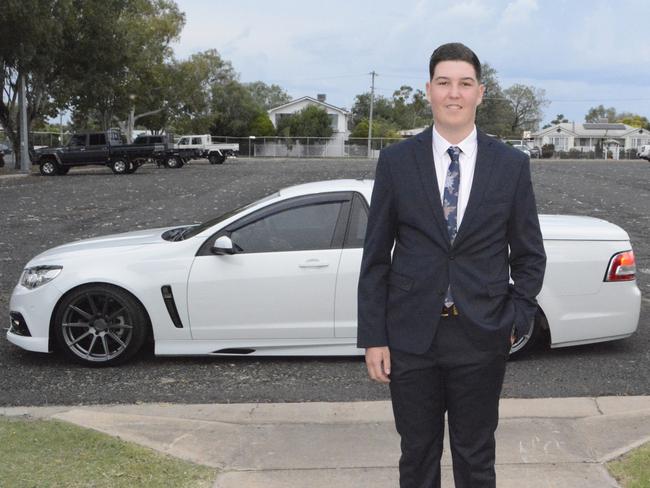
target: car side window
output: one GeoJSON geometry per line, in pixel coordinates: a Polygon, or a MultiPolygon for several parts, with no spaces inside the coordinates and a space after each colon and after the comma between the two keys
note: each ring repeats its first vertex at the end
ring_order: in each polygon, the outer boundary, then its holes
{"type": "Polygon", "coordinates": [[[231,232],[230,237],[240,253],[282,252],[291,251],[326,249],[331,248],[337,223],[343,202],[323,202],[286,209],[262,218],[235,230],[231,232]]]}
{"type": "Polygon", "coordinates": [[[350,214],[348,228],[344,244],[344,248],[363,248],[367,223],[367,206],[363,197],[355,193],[350,214]]]}
{"type": "Polygon", "coordinates": [[[106,141],[105,134],[90,134],[89,139],[89,145],[92,146],[106,145],[106,141]]]}
{"type": "Polygon", "coordinates": [[[189,139],[187,138],[181,138],[178,144],[181,145],[188,145],[189,141],[189,139]]]}
{"type": "Polygon", "coordinates": [[[75,146],[77,147],[86,145],[86,135],[84,134],[74,134],[70,140],[69,145],[70,146],[75,146]]]}
{"type": "Polygon", "coordinates": [[[195,137],[197,138],[192,138],[192,145],[201,145],[201,138],[199,137],[195,137]]]}

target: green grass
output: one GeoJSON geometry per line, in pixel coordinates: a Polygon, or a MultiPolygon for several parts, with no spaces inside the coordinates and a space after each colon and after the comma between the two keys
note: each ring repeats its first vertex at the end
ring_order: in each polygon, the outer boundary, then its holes
{"type": "Polygon", "coordinates": [[[124,442],[110,436],[62,422],[53,421],[14,419],[0,417],[0,486],[15,488],[109,488],[159,487],[190,488],[208,488],[213,485],[216,474],[216,470],[173,458],[135,444],[124,442]]]}
{"type": "Polygon", "coordinates": [[[634,450],[615,461],[608,463],[608,468],[610,472],[624,488],[650,488],[650,442],[634,450]]]}

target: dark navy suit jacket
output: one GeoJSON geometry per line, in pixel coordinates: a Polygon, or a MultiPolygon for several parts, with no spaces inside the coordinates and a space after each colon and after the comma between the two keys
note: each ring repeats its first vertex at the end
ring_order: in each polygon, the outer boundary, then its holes
{"type": "Polygon", "coordinates": [[[476,164],[469,200],[453,246],[449,240],[436,177],[432,148],[432,132],[430,128],[420,134],[382,150],[377,165],[366,234],[358,288],[358,347],[388,346],[407,352],[421,354],[430,347],[436,332],[447,287],[451,285],[454,301],[469,327],[468,332],[481,349],[507,352],[513,325],[519,337],[527,333],[536,311],[536,296],[541,290],[546,260],[531,180],[529,158],[523,153],[484,134],[479,131],[476,164]],[[515,285],[508,285],[510,276],[515,285]]]}

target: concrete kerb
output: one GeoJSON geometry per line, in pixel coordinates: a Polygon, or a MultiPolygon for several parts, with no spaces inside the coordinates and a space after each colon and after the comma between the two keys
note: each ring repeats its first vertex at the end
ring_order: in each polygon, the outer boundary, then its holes
{"type": "MultiPolygon", "coordinates": [[[[0,415],[59,419],[135,442],[177,457],[220,469],[216,487],[330,486],[335,478],[339,487],[366,486],[371,479],[380,487],[395,486],[400,441],[395,431],[390,402],[376,402],[273,404],[209,404],[201,405],[159,404],[35,407],[0,407],[0,415]]],[[[500,410],[500,424],[497,434],[497,470],[501,487],[521,486],[521,479],[530,480],[529,487],[609,487],[616,486],[602,464],[650,440],[650,397],[600,397],[592,398],[502,399],[500,410]]],[[[444,479],[451,480],[449,448],[447,439],[443,457],[444,479]]]]}

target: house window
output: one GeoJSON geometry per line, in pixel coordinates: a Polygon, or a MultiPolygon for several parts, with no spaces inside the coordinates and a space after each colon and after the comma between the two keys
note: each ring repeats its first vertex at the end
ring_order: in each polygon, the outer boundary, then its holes
{"type": "Polygon", "coordinates": [[[575,141],[577,141],[577,144],[575,145],[582,147],[588,147],[591,145],[590,142],[590,138],[579,138],[575,141]]]}
{"type": "Polygon", "coordinates": [[[279,124],[282,119],[286,118],[291,116],[293,114],[287,113],[277,113],[275,116],[276,126],[279,124]]]}
{"type": "Polygon", "coordinates": [[[650,139],[646,138],[632,138],[631,141],[631,147],[633,148],[637,148],[643,145],[650,144],[650,139]]]}
{"type": "Polygon", "coordinates": [[[330,125],[333,130],[336,131],[338,127],[338,115],[336,114],[328,114],[328,116],[330,120],[330,125]]]}
{"type": "Polygon", "coordinates": [[[559,136],[561,137],[552,137],[550,138],[551,144],[553,144],[556,151],[567,151],[568,149],[568,139],[567,137],[563,137],[559,136]]]}

